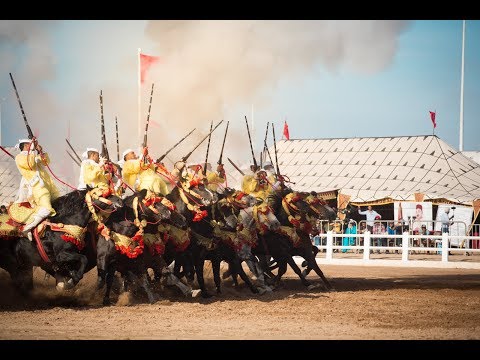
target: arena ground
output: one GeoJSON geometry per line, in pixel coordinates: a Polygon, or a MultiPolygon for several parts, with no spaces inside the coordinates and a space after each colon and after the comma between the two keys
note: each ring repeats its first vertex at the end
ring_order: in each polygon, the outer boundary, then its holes
{"type": "MultiPolygon", "coordinates": [[[[0,339],[234,339],[411,339],[476,339],[480,339],[480,272],[476,270],[323,265],[322,269],[335,287],[336,292],[327,292],[320,288],[307,292],[293,272],[288,271],[280,288],[264,295],[253,295],[240,279],[239,289],[233,288],[231,280],[224,280],[224,293],[208,299],[198,298],[185,299],[176,289],[162,289],[160,301],[149,305],[140,293],[134,300],[130,294],[114,295],[115,305],[108,307],[101,306],[102,296],[95,292],[96,270],[89,272],[79,284],[76,293],[61,295],[55,291],[52,279],[44,280],[44,271],[35,269],[35,292],[30,300],[21,299],[12,288],[7,272],[0,270],[0,339]]],[[[213,283],[208,282],[209,289],[213,292],[213,283]]],[[[309,278],[316,279],[312,273],[309,278]]]]}

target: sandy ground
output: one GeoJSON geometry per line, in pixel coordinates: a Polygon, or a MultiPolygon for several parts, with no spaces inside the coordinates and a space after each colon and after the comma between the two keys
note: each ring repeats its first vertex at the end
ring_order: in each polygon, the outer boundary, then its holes
{"type": "MultiPolygon", "coordinates": [[[[223,281],[223,294],[207,299],[199,298],[187,299],[174,289],[160,289],[161,300],[149,305],[141,293],[134,298],[131,293],[113,294],[115,305],[107,307],[101,305],[102,295],[95,292],[96,272],[91,270],[79,284],[75,292],[61,295],[55,291],[52,279],[44,280],[44,271],[35,269],[35,292],[29,300],[21,299],[13,289],[7,272],[0,270],[0,339],[240,339],[411,339],[480,339],[480,274],[479,270],[378,267],[326,265],[321,267],[335,288],[336,292],[327,292],[320,288],[307,292],[293,272],[287,272],[281,287],[268,295],[253,295],[240,279],[239,289],[233,288],[231,280],[223,281]]],[[[316,282],[317,278],[311,273],[308,277],[316,282]]],[[[209,288],[214,292],[213,284],[209,282],[209,288]]]]}

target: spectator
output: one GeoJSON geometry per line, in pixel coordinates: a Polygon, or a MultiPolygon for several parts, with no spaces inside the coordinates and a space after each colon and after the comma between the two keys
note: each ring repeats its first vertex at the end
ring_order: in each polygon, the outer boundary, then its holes
{"type": "MultiPolygon", "coordinates": [[[[387,229],[387,234],[390,235],[397,235],[397,228],[392,220],[391,222],[389,222],[387,229]]],[[[401,246],[400,243],[401,239],[393,238],[389,238],[388,241],[389,245],[392,242],[394,247],[401,246]]],[[[398,251],[399,250],[395,250],[396,255],[398,251]]],[[[388,254],[388,249],[387,252],[388,254]]]]}
{"type": "MultiPolygon", "coordinates": [[[[380,222],[382,221],[375,221],[373,229],[373,234],[379,235],[387,233],[386,232],[385,226],[380,222]]],[[[382,247],[386,246],[386,239],[384,238],[380,238],[376,237],[378,238],[372,238],[372,246],[376,239],[377,246],[381,246],[382,247]]],[[[378,250],[377,248],[376,253],[380,254],[380,252],[379,248],[378,250]]],[[[374,220],[380,220],[377,216],[374,220]]]]}
{"type": "Polygon", "coordinates": [[[3,203],[0,207],[0,215],[3,214],[8,214],[7,208],[3,203]]]}
{"type": "Polygon", "coordinates": [[[366,226],[367,230],[371,233],[373,233],[374,220],[380,220],[382,216],[372,209],[372,206],[368,205],[368,210],[364,211],[361,211],[360,205],[358,208],[358,213],[361,215],[366,215],[366,226]]]}
{"type": "Polygon", "coordinates": [[[441,229],[442,233],[447,233],[449,232],[449,228],[452,223],[451,219],[452,220],[454,216],[453,211],[454,207],[452,207],[452,214],[453,215],[449,216],[450,208],[445,208],[443,213],[440,216],[441,225],[441,229]]]}
{"type": "MultiPolygon", "coordinates": [[[[351,219],[348,224],[347,228],[345,230],[345,234],[356,234],[357,232],[357,227],[355,221],[351,219]]],[[[344,237],[342,241],[342,245],[345,246],[354,246],[356,241],[355,242],[356,237],[344,237]]],[[[347,248],[342,248],[343,253],[347,252],[347,248]]]]}

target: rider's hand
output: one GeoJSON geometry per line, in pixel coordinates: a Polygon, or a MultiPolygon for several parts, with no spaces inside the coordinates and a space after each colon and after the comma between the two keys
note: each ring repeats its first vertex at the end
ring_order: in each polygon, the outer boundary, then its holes
{"type": "Polygon", "coordinates": [[[177,170],[181,171],[185,166],[185,162],[181,161],[177,161],[179,162],[176,162],[174,166],[177,170]]]}
{"type": "Polygon", "coordinates": [[[99,165],[101,166],[105,165],[106,159],[105,157],[101,156],[99,158],[99,165]]]}

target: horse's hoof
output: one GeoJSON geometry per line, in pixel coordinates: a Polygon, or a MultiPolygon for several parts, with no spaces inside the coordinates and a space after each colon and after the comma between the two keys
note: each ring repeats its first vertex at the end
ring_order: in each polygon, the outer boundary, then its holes
{"type": "Polygon", "coordinates": [[[62,292],[65,290],[65,284],[62,280],[60,283],[59,281],[56,285],[56,287],[57,291],[62,292]]]}
{"type": "Polygon", "coordinates": [[[198,297],[199,294],[200,296],[201,290],[199,289],[194,289],[196,290],[192,290],[191,293],[191,297],[194,298],[198,297]]]}
{"type": "Polygon", "coordinates": [[[111,304],[111,302],[109,298],[104,298],[103,301],[103,305],[106,306],[110,306],[111,304]]]}
{"type": "Polygon", "coordinates": [[[254,287],[252,288],[251,289],[252,293],[257,294],[261,293],[260,292],[260,290],[258,288],[254,287]]]}
{"type": "Polygon", "coordinates": [[[306,267],[308,264],[309,263],[305,260],[304,260],[301,265],[302,267],[306,267]]]}

